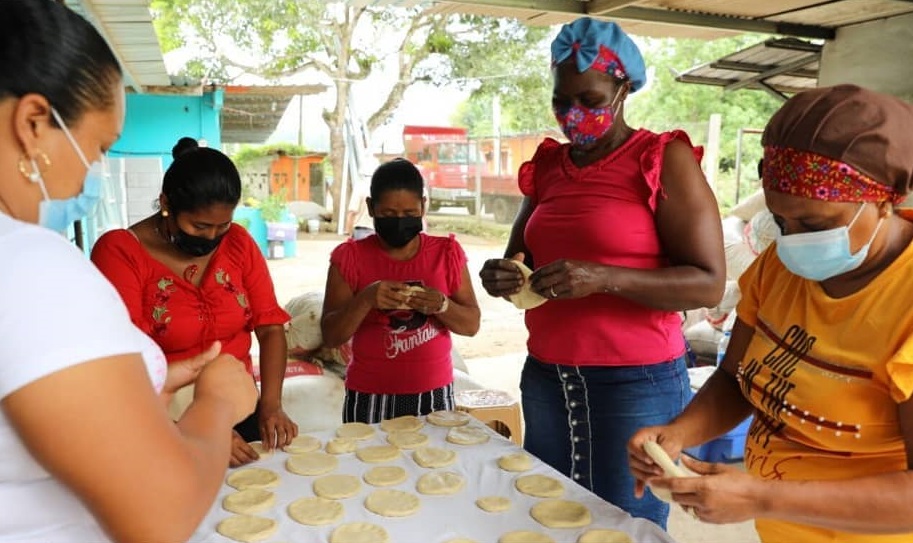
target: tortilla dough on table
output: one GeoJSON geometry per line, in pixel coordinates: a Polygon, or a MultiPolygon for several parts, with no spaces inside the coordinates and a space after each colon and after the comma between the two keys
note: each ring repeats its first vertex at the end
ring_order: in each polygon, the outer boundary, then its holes
{"type": "Polygon", "coordinates": [[[522,493],[535,497],[548,498],[561,498],[564,494],[564,488],[562,484],[559,480],[549,476],[537,474],[518,477],[515,483],[516,489],[522,493]]]}
{"type": "Polygon", "coordinates": [[[308,476],[322,475],[330,472],[334,470],[338,467],[338,461],[336,457],[322,452],[311,452],[302,454],[289,456],[286,462],[286,467],[289,472],[299,475],[308,476]]]}
{"type": "Polygon", "coordinates": [[[356,450],[358,441],[354,438],[342,437],[338,437],[328,441],[325,447],[325,451],[330,454],[334,454],[336,455],[350,453],[356,450]]]}
{"type": "Polygon", "coordinates": [[[463,489],[465,485],[465,478],[458,473],[446,471],[439,471],[426,473],[419,478],[416,485],[416,489],[420,494],[431,495],[451,495],[456,493],[463,489]]]}
{"type": "Polygon", "coordinates": [[[396,459],[401,456],[401,452],[398,447],[391,445],[378,445],[376,446],[370,446],[357,449],[355,453],[358,459],[366,463],[377,463],[388,462],[396,459]]]}
{"type": "Polygon", "coordinates": [[[222,501],[222,508],[227,511],[242,515],[249,515],[264,511],[274,505],[276,499],[275,494],[266,490],[250,488],[227,495],[222,501]]]}
{"type": "Polygon", "coordinates": [[[544,500],[534,505],[530,510],[530,515],[538,522],[547,528],[577,528],[587,526],[593,522],[589,509],[581,503],[568,500],[544,500]]]}
{"type": "Polygon", "coordinates": [[[549,536],[540,532],[522,530],[520,531],[514,531],[505,533],[498,539],[498,543],[555,543],[555,541],[549,536]]]}
{"type": "Polygon", "coordinates": [[[329,499],[344,499],[357,495],[361,488],[361,483],[358,477],[352,475],[338,474],[324,476],[316,479],[313,484],[314,495],[329,499]]]}
{"type": "Polygon", "coordinates": [[[592,529],[581,534],[576,543],[635,543],[633,539],[626,533],[621,531],[609,529],[592,529]]]}
{"type": "Polygon", "coordinates": [[[399,417],[385,420],[380,423],[380,429],[386,432],[409,431],[415,432],[419,430],[424,426],[424,422],[416,416],[407,415],[399,417]]]}
{"type": "Polygon", "coordinates": [[[531,456],[523,452],[519,452],[501,456],[498,460],[498,465],[502,470],[512,472],[522,472],[529,471],[533,466],[533,461],[531,456]]]}
{"type": "Polygon", "coordinates": [[[380,487],[397,485],[403,482],[407,479],[407,472],[402,467],[396,466],[377,466],[367,471],[363,476],[365,482],[371,485],[380,487]]]}
{"type": "Polygon", "coordinates": [[[308,435],[299,435],[294,438],[291,443],[283,448],[284,451],[289,454],[300,454],[314,451],[320,448],[322,444],[320,440],[308,435]]]}
{"type": "Polygon", "coordinates": [[[522,275],[524,280],[523,284],[519,292],[509,296],[510,301],[519,309],[527,310],[537,308],[549,300],[532,290],[530,278],[533,272],[523,262],[513,261],[522,275]]]}
{"type": "Polygon", "coordinates": [[[335,529],[330,536],[329,543],[390,543],[389,535],[383,527],[374,524],[363,522],[353,522],[341,525],[335,529]]]}
{"type": "Polygon", "coordinates": [[[449,430],[445,440],[449,442],[460,445],[471,445],[484,444],[490,440],[490,435],[488,431],[483,428],[476,426],[466,426],[453,427],[449,430]]]}
{"type": "Polygon", "coordinates": [[[280,481],[279,475],[275,472],[267,469],[259,468],[245,468],[233,472],[227,476],[226,483],[237,490],[251,489],[267,489],[277,487],[280,481]]]}
{"type": "Polygon", "coordinates": [[[455,462],[457,457],[456,452],[452,450],[434,447],[423,447],[413,451],[413,459],[419,466],[427,468],[440,468],[450,466],[455,462]]]}
{"type": "Polygon", "coordinates": [[[340,502],[320,497],[306,497],[294,501],[290,503],[287,509],[289,517],[298,523],[310,526],[317,526],[337,523],[343,519],[344,515],[344,510],[343,506],[340,502]]]}
{"type": "Polygon", "coordinates": [[[458,411],[436,411],[429,413],[426,417],[426,421],[430,424],[442,427],[450,427],[463,426],[469,423],[472,419],[470,415],[464,412],[458,411]]]}
{"type": "Polygon", "coordinates": [[[250,543],[262,541],[269,538],[276,532],[278,525],[276,521],[271,519],[247,515],[230,516],[217,524],[216,530],[218,533],[230,539],[244,543],[250,543]]]}
{"type": "Polygon", "coordinates": [[[376,490],[367,496],[364,503],[365,509],[379,515],[386,517],[404,517],[413,515],[418,512],[420,505],[419,499],[416,495],[402,491],[393,489],[376,490]]]}
{"type": "Polygon", "coordinates": [[[273,456],[275,450],[267,450],[261,441],[249,442],[249,446],[257,453],[259,460],[264,460],[269,458],[273,456]]]}
{"type": "Polygon", "coordinates": [[[392,445],[400,449],[415,449],[419,447],[424,446],[429,442],[429,437],[425,434],[417,432],[405,431],[399,431],[395,432],[392,432],[387,435],[387,441],[392,445]]]}
{"type": "Polygon", "coordinates": [[[501,496],[487,496],[478,498],[475,503],[478,507],[484,511],[494,513],[508,511],[511,507],[511,501],[509,498],[501,496]]]}
{"type": "Polygon", "coordinates": [[[359,422],[343,423],[336,431],[337,437],[344,438],[352,438],[358,440],[366,440],[372,438],[375,434],[374,428],[367,424],[359,422]]]}

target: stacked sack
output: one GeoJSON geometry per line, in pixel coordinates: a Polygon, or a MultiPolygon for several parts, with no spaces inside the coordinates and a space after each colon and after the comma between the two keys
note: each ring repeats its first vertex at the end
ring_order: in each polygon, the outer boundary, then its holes
{"type": "Polygon", "coordinates": [[[772,215],[766,207],[763,191],[760,190],[735,207],[722,223],[727,276],[726,286],[723,297],[719,304],[703,313],[702,318],[696,322],[686,322],[684,333],[695,355],[704,360],[715,360],[719,343],[723,336],[725,322],[730,313],[734,311],[740,298],[738,279],[760,253],[764,251],[776,238],[778,229],[772,215]]]}

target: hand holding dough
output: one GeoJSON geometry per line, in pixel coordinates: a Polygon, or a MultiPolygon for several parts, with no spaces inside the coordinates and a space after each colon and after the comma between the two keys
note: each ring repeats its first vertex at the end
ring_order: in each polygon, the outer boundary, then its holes
{"type": "MultiPolygon", "coordinates": [[[[666,477],[677,478],[697,476],[698,475],[675,463],[661,446],[654,441],[646,441],[643,446],[644,450],[651,459],[663,470],[666,477]]],[[[657,498],[667,503],[674,503],[671,491],[667,489],[650,486],[650,489],[657,498]]],[[[694,516],[693,510],[688,511],[694,516]]]]}
{"type": "Polygon", "coordinates": [[[538,307],[549,300],[532,290],[532,285],[530,279],[533,271],[522,262],[518,261],[513,261],[524,278],[524,282],[518,293],[509,296],[510,301],[518,308],[526,310],[538,307]]]}

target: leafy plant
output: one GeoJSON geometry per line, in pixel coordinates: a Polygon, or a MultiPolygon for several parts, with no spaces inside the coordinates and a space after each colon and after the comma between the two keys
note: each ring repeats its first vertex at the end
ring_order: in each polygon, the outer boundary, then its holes
{"type": "Polygon", "coordinates": [[[259,208],[263,219],[267,222],[280,222],[287,209],[287,199],[284,189],[276,193],[271,194],[259,204],[259,208]]]}
{"type": "Polygon", "coordinates": [[[245,145],[236,153],[231,157],[236,166],[240,170],[261,158],[282,154],[293,156],[301,156],[309,153],[305,147],[289,143],[275,143],[270,145],[256,146],[245,145]]]}

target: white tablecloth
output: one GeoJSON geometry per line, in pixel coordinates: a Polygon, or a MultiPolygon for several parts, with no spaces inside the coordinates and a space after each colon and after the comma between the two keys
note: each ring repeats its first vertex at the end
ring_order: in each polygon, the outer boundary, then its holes
{"type": "MultiPolygon", "coordinates": [[[[381,517],[364,509],[363,502],[366,496],[376,488],[364,482],[357,496],[342,500],[345,510],[344,522],[365,521],[384,526],[393,543],[442,543],[456,537],[472,538],[481,543],[495,543],[503,533],[515,530],[530,530],[548,533],[557,543],[574,543],[582,532],[594,528],[610,528],[625,531],[638,543],[675,543],[671,537],[649,521],[634,518],[585,489],[536,458],[532,470],[524,473],[509,473],[498,467],[497,460],[500,456],[521,451],[519,447],[492,431],[490,441],[483,445],[462,446],[445,442],[447,429],[426,424],[421,431],[430,437],[429,445],[457,451],[456,463],[442,470],[459,472],[466,478],[466,486],[456,494],[448,496],[427,496],[416,493],[415,486],[417,478],[431,470],[418,466],[412,459],[411,451],[403,451],[397,460],[381,464],[364,464],[352,453],[337,456],[340,466],[333,472],[360,476],[376,465],[399,465],[407,471],[407,481],[393,487],[420,496],[421,508],[417,514],[404,518],[381,517]],[[561,480],[566,490],[564,499],[578,501],[589,508],[594,522],[589,527],[572,529],[549,529],[537,523],[529,514],[530,507],[541,500],[518,492],[513,485],[518,475],[535,474],[548,475],[561,480]],[[512,508],[505,513],[486,513],[475,505],[476,498],[496,495],[510,497],[512,508]]],[[[270,469],[281,475],[281,483],[274,491],[277,497],[276,504],[269,510],[257,515],[278,520],[278,531],[267,542],[326,543],[335,525],[312,527],[299,524],[289,518],[285,510],[291,501],[313,495],[312,484],[317,477],[298,476],[285,469],[286,453],[278,451],[274,455],[249,466],[270,469]]],[[[232,541],[216,533],[216,524],[232,514],[221,509],[222,498],[236,490],[224,484],[215,503],[192,538],[192,542],[230,543],[232,541]]],[[[361,446],[386,444],[386,434],[375,424],[376,435],[370,440],[360,442],[361,446]]],[[[325,443],[334,436],[334,432],[317,432],[309,434],[325,443]]],[[[486,427],[474,420],[473,425],[486,427]]]]}

